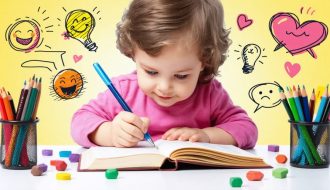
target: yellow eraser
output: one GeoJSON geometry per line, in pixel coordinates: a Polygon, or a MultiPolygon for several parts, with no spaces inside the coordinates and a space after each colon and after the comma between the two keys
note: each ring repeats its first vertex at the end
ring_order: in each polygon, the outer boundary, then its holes
{"type": "Polygon", "coordinates": [[[56,179],[59,180],[71,180],[71,174],[70,173],[62,172],[61,173],[57,173],[56,175],[56,179]]]}

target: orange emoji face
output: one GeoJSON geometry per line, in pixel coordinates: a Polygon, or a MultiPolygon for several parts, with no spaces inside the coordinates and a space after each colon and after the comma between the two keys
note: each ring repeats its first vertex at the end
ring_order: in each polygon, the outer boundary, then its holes
{"type": "Polygon", "coordinates": [[[66,69],[61,71],[54,77],[53,84],[53,88],[57,95],[63,99],[71,99],[77,97],[81,91],[83,87],[83,80],[81,74],[76,71],[77,70],[71,69],[66,69]]]}

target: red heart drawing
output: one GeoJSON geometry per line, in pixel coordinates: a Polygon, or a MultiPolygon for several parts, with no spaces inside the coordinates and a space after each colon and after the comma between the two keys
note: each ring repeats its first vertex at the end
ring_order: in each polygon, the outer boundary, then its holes
{"type": "Polygon", "coordinates": [[[291,62],[287,61],[284,66],[286,71],[291,78],[292,78],[299,73],[299,72],[301,68],[299,63],[291,64],[291,62]]]}
{"type": "Polygon", "coordinates": [[[279,49],[284,46],[292,55],[294,55],[304,51],[308,51],[312,56],[314,58],[316,58],[316,55],[311,48],[315,47],[321,43],[326,39],[327,35],[327,27],[324,23],[312,20],[307,21],[301,24],[300,24],[297,16],[291,13],[276,13],[270,20],[270,27],[272,35],[278,44],[274,51],[279,49]]]}
{"type": "Polygon", "coordinates": [[[82,55],[74,55],[73,58],[74,62],[76,63],[80,61],[83,57],[82,55]]]}
{"type": "Polygon", "coordinates": [[[253,20],[252,19],[248,19],[247,15],[243,14],[240,14],[237,18],[237,24],[240,30],[242,30],[247,27],[251,25],[253,22],[253,20]]]}

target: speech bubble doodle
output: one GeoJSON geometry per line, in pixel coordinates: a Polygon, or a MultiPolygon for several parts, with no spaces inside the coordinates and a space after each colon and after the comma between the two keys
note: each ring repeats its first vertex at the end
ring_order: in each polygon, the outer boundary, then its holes
{"type": "Polygon", "coordinates": [[[249,90],[249,96],[251,100],[257,104],[257,106],[255,110],[254,109],[254,113],[263,107],[266,108],[271,108],[276,106],[280,104],[281,102],[281,100],[279,94],[277,93],[279,88],[282,88],[278,83],[274,81],[274,83],[261,83],[254,86],[249,90]]]}
{"type": "Polygon", "coordinates": [[[324,23],[313,20],[310,20],[300,24],[298,17],[292,13],[285,13],[281,12],[274,15],[270,20],[269,27],[272,35],[276,42],[278,43],[274,50],[275,52],[282,47],[284,47],[293,55],[298,54],[307,50],[314,59],[318,58],[312,48],[322,43],[326,39],[327,35],[327,27],[324,23]]]}
{"type": "Polygon", "coordinates": [[[237,24],[239,28],[241,31],[245,28],[249,26],[253,23],[253,20],[252,19],[248,19],[247,15],[243,14],[240,14],[237,18],[237,24]]]}
{"type": "Polygon", "coordinates": [[[286,71],[288,75],[292,78],[299,73],[299,72],[301,68],[299,63],[292,64],[291,62],[287,61],[284,66],[286,71]]]}

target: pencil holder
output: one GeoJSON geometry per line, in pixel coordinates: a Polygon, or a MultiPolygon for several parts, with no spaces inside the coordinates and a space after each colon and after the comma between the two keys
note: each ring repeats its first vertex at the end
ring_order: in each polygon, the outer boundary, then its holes
{"type": "Polygon", "coordinates": [[[327,168],[329,164],[329,131],[330,123],[329,121],[325,122],[297,122],[289,121],[291,127],[290,128],[290,165],[295,167],[304,168],[327,168]]]}
{"type": "Polygon", "coordinates": [[[16,170],[29,169],[37,163],[37,124],[39,121],[38,117],[36,120],[30,121],[12,121],[0,120],[1,126],[2,126],[1,131],[1,148],[0,152],[1,162],[2,167],[6,169],[12,169],[16,170]]]}

